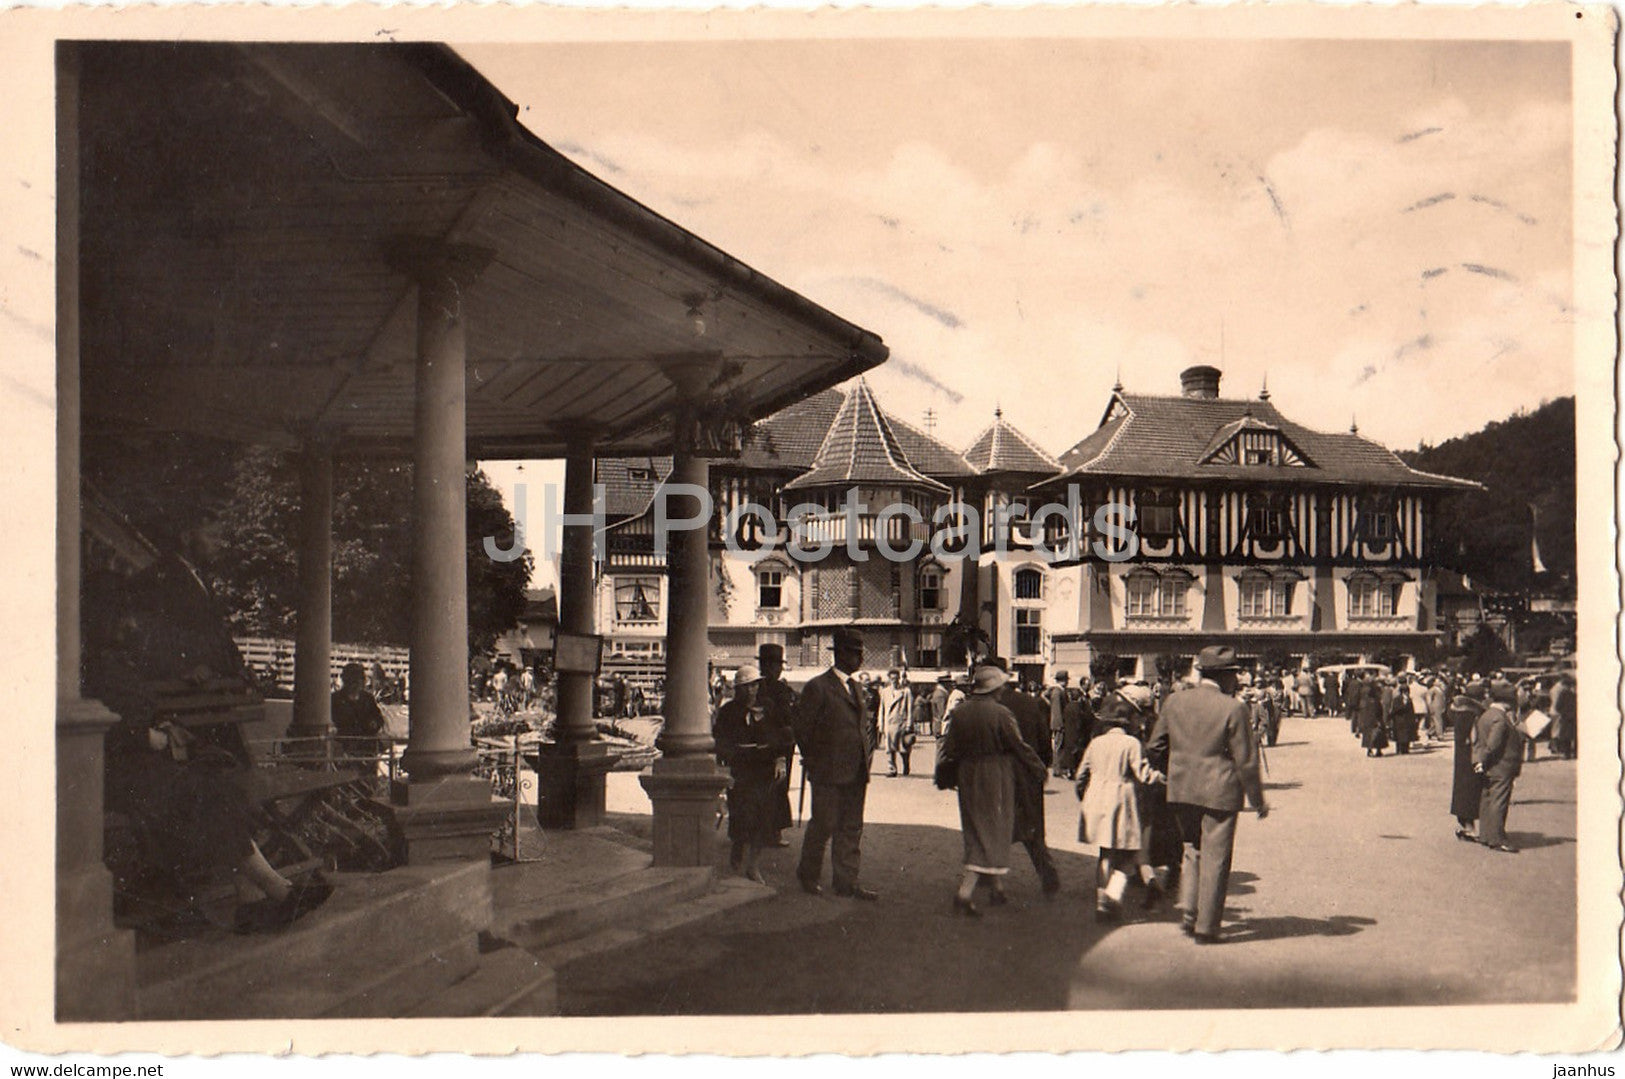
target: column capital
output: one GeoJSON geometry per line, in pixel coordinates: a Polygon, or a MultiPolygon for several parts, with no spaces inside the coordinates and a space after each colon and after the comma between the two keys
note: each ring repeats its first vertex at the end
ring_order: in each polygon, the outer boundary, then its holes
{"type": "Polygon", "coordinates": [[[739,370],[738,365],[730,361],[725,361],[720,352],[695,352],[664,357],[659,364],[660,371],[676,388],[679,401],[687,403],[703,402],[712,397],[717,386],[739,370]]]}
{"type": "Polygon", "coordinates": [[[429,284],[446,281],[462,286],[472,284],[495,257],[494,250],[482,246],[444,241],[436,238],[408,235],[399,235],[383,240],[381,246],[386,260],[396,269],[420,284],[429,284]]]}

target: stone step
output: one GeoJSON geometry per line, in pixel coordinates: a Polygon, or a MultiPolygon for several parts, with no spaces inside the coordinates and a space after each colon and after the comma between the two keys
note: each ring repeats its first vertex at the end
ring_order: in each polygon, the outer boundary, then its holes
{"type": "Polygon", "coordinates": [[[137,961],[138,1015],[145,1020],[219,1018],[307,1018],[331,1015],[394,1015],[471,974],[478,964],[477,935],[491,919],[490,865],[476,862],[402,867],[382,874],[332,874],[336,892],[326,904],[280,933],[240,936],[220,929],[144,952],[137,961]]]}
{"type": "Polygon", "coordinates": [[[558,1008],[555,969],[518,947],[506,947],[482,956],[476,970],[460,981],[410,1008],[395,1014],[405,1017],[429,1018],[433,1017],[464,1018],[511,1016],[548,1016],[557,1014],[558,1008]]]}
{"type": "Polygon", "coordinates": [[[556,970],[588,958],[637,944],[651,937],[742,905],[771,897],[777,893],[774,888],[739,878],[723,878],[706,893],[669,905],[632,924],[620,924],[553,944],[533,949],[535,956],[543,963],[556,970]]]}
{"type": "Polygon", "coordinates": [[[532,951],[590,935],[605,927],[633,927],[657,916],[672,906],[710,893],[716,877],[712,868],[667,868],[649,867],[599,882],[591,887],[536,896],[499,911],[499,922],[491,927],[492,936],[532,951]]]}

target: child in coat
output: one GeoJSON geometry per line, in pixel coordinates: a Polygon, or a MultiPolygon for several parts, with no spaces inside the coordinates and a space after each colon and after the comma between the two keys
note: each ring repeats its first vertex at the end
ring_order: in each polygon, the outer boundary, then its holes
{"type": "Polygon", "coordinates": [[[1079,839],[1098,846],[1096,921],[1114,921],[1120,916],[1122,900],[1131,874],[1135,872],[1144,833],[1138,785],[1165,782],[1165,777],[1150,766],[1143,754],[1141,743],[1130,731],[1141,710],[1131,699],[1116,700],[1125,691],[1144,687],[1127,686],[1104,703],[1095,736],[1091,740],[1080,765],[1077,789],[1081,804],[1079,839]]]}

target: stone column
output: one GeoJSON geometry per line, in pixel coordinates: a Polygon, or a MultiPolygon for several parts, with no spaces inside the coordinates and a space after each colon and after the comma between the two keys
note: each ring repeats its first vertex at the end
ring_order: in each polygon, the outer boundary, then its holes
{"type": "MultiPolygon", "coordinates": [[[[716,834],[714,824],[717,798],[727,783],[727,773],[715,763],[710,727],[711,710],[707,683],[709,600],[709,530],[702,526],[670,534],[667,552],[668,594],[664,726],[657,743],[662,755],[639,779],[653,803],[654,864],[677,866],[709,866],[715,863],[716,834]]],[[[697,389],[705,384],[704,367],[680,369],[674,376],[679,395],[672,469],[668,482],[708,489],[709,463],[700,454],[701,403],[697,389]]],[[[674,520],[699,516],[698,498],[685,494],[669,496],[668,517],[674,520]]]]}
{"type": "Polygon", "coordinates": [[[118,718],[96,701],[81,698],[80,330],[79,151],[80,56],[74,44],[61,43],[57,50],[58,162],[57,189],[57,568],[56,860],[55,1015],[58,1022],[127,1020],[135,1017],[134,933],[114,927],[112,879],[103,862],[104,733],[118,718]]]}
{"type": "Polygon", "coordinates": [[[470,737],[466,512],[466,331],[462,294],[489,259],[489,251],[430,242],[404,241],[395,247],[396,261],[415,278],[418,288],[418,350],[415,388],[412,591],[409,686],[409,741],[401,762],[410,779],[393,787],[392,797],[412,862],[488,858],[489,836],[502,812],[486,781],[470,776],[477,759],[470,737]]]}
{"type": "Polygon", "coordinates": [[[318,738],[329,734],[331,720],[333,467],[330,447],[311,443],[299,457],[300,511],[293,717],[287,733],[291,737],[318,738]]]}
{"type": "MultiPolygon", "coordinates": [[[[538,755],[539,804],[537,817],[545,828],[589,827],[602,822],[605,803],[605,776],[612,763],[607,745],[599,738],[595,722],[593,674],[561,671],[557,676],[557,716],[554,742],[541,746],[538,755]]],[[[573,428],[569,432],[563,500],[564,521],[559,569],[559,634],[586,637],[594,634],[594,450],[597,435],[591,429],[573,428]]]]}

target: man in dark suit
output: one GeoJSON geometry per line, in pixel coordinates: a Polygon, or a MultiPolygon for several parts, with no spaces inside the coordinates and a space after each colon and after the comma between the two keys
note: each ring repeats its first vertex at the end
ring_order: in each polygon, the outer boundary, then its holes
{"type": "MultiPolygon", "coordinates": [[[[1060,887],[1058,870],[1047,847],[1043,801],[1044,783],[1043,773],[1034,776],[1019,768],[1015,770],[1015,840],[1023,844],[1039,877],[1044,895],[1054,895],[1060,887]]],[[[1041,698],[1018,690],[1012,679],[993,695],[993,699],[1008,709],[1014,716],[1023,740],[1035,753],[1048,769],[1053,762],[1053,748],[1050,733],[1049,708],[1041,698]]],[[[990,657],[986,662],[1008,673],[1008,661],[1001,657],[990,657]]]]}
{"type": "Polygon", "coordinates": [[[1517,853],[1516,849],[1507,843],[1505,824],[1515,780],[1521,771],[1525,737],[1508,712],[1516,706],[1516,689],[1511,683],[1498,679],[1489,685],[1490,704],[1476,720],[1472,755],[1474,772],[1483,778],[1479,815],[1479,841],[1487,847],[1502,853],[1517,853]]]}
{"type": "Polygon", "coordinates": [[[1233,648],[1211,645],[1200,652],[1196,663],[1202,678],[1195,688],[1169,696],[1149,751],[1152,756],[1167,755],[1167,799],[1176,817],[1184,849],[1180,885],[1181,928],[1201,945],[1218,942],[1233,853],[1236,819],[1245,799],[1255,807],[1260,820],[1269,815],[1261,784],[1258,753],[1250,726],[1250,710],[1235,695],[1238,683],[1238,665],[1233,648]]]}
{"type": "Polygon", "coordinates": [[[808,682],[797,703],[792,724],[812,791],[812,810],[803,841],[797,874],[804,891],[819,894],[825,844],[829,844],[833,869],[833,889],[836,894],[862,900],[877,900],[877,893],[858,884],[861,832],[871,761],[878,739],[878,730],[864,690],[855,675],[863,660],[863,640],[858,630],[843,627],[835,630],[833,667],[808,682]]]}

